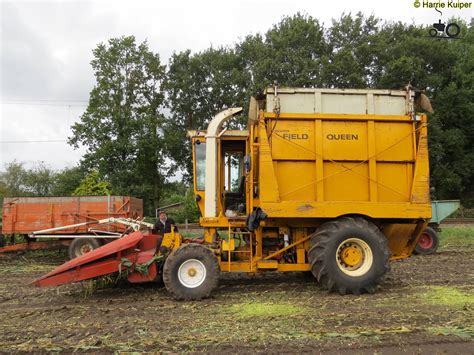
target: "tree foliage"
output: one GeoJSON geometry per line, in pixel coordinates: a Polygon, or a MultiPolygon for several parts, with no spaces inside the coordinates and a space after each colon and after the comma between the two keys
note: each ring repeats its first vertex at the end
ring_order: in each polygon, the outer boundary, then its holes
{"type": "Polygon", "coordinates": [[[109,187],[109,182],[101,180],[98,171],[95,170],[90,173],[81,181],[79,185],[74,191],[72,195],[75,196],[102,196],[111,194],[111,191],[109,187]]]}
{"type": "Polygon", "coordinates": [[[50,196],[55,184],[55,172],[40,162],[31,168],[27,169],[22,162],[12,161],[11,163],[7,164],[4,171],[0,173],[0,180],[2,183],[2,193],[6,196],[50,196]]]}
{"type": "Polygon", "coordinates": [[[243,64],[239,57],[234,50],[225,48],[215,49],[211,48],[203,52],[193,55],[188,51],[173,55],[170,61],[164,86],[168,98],[167,103],[170,110],[170,119],[166,121],[164,129],[167,151],[175,163],[173,172],[182,167],[185,176],[185,180],[190,181],[192,162],[190,158],[191,152],[186,135],[187,129],[205,128],[214,115],[225,108],[239,106],[246,102],[250,95],[246,89],[249,77],[243,69],[243,64]]]}
{"type": "Polygon", "coordinates": [[[173,182],[165,185],[163,191],[162,198],[160,202],[160,207],[177,203],[181,203],[181,205],[172,209],[167,213],[178,223],[184,223],[187,219],[189,223],[198,222],[199,218],[199,213],[195,199],[193,188],[182,182],[173,182]]]}
{"type": "Polygon", "coordinates": [[[165,180],[166,164],[164,153],[163,122],[164,118],[160,112],[163,104],[164,96],[160,87],[165,73],[165,68],[161,64],[158,55],[149,50],[147,43],[136,44],[135,38],[133,36],[110,39],[107,44],[101,43],[93,51],[94,58],[91,63],[96,79],[96,83],[90,94],[89,105],[79,121],[72,128],[73,135],[68,141],[76,147],[80,144],[88,148],[80,164],[88,170],[97,169],[100,177],[108,180],[114,193],[131,195],[144,199],[147,212],[151,212],[158,203],[160,196],[160,188],[165,180]]]}
{"type": "Polygon", "coordinates": [[[73,193],[83,180],[86,176],[86,172],[80,165],[75,167],[62,169],[61,171],[56,172],[53,185],[51,189],[51,195],[56,196],[69,196],[73,194],[73,193]]]}
{"type": "Polygon", "coordinates": [[[48,167],[42,162],[37,162],[30,168],[26,168],[23,162],[12,161],[4,166],[4,171],[0,172],[0,200],[4,197],[42,196],[71,196],[74,191],[79,185],[84,176],[84,172],[80,167],[66,168],[60,171],[56,171],[48,167]]]}

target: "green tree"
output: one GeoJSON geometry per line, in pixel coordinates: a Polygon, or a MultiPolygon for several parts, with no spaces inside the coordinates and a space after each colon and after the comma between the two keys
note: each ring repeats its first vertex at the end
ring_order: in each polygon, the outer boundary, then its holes
{"type": "Polygon", "coordinates": [[[0,180],[3,184],[3,190],[5,194],[4,196],[23,196],[25,193],[25,187],[24,183],[25,179],[27,173],[24,167],[24,163],[18,162],[15,160],[5,166],[5,171],[0,174],[0,180]]]}
{"type": "Polygon", "coordinates": [[[81,181],[79,185],[72,194],[74,196],[101,196],[111,194],[111,191],[109,187],[109,182],[101,180],[98,171],[95,170],[90,173],[81,181]]]}
{"type": "Polygon", "coordinates": [[[430,153],[432,184],[436,189],[436,198],[460,198],[466,206],[474,206],[474,72],[474,28],[472,25],[462,27],[463,38],[449,44],[449,50],[446,50],[444,70],[433,76],[433,86],[437,85],[436,90],[432,90],[433,104],[435,111],[430,122],[430,153]]]}
{"type": "Polygon", "coordinates": [[[193,55],[189,50],[181,53],[175,54],[171,57],[164,87],[168,97],[168,106],[171,112],[164,128],[167,150],[174,161],[174,171],[181,168],[184,174],[184,179],[189,182],[191,174],[192,163],[190,145],[185,132],[190,129],[206,129],[209,122],[217,112],[229,107],[242,106],[249,97],[246,87],[248,77],[243,70],[242,63],[235,51],[225,48],[215,49],[211,48],[203,52],[193,55]]]}
{"type": "Polygon", "coordinates": [[[251,93],[256,93],[276,81],[282,86],[313,87],[323,85],[321,72],[328,59],[329,49],[324,37],[324,29],[316,18],[298,13],[290,17],[284,17],[281,21],[266,32],[264,38],[260,35],[248,36],[240,43],[236,47],[245,65],[245,69],[249,74],[252,81],[246,84],[251,93]]]}
{"type": "Polygon", "coordinates": [[[327,29],[327,45],[329,49],[328,59],[324,64],[322,71],[322,79],[323,85],[327,87],[346,88],[364,88],[369,87],[375,84],[377,67],[376,65],[380,50],[378,35],[380,20],[372,16],[365,18],[361,12],[355,15],[347,14],[342,14],[338,20],[332,20],[332,26],[327,29]]]}
{"type": "Polygon", "coordinates": [[[55,174],[54,184],[50,193],[54,196],[70,196],[78,187],[83,179],[85,178],[86,174],[85,170],[80,166],[76,166],[78,167],[65,168],[55,174]]]}
{"type": "Polygon", "coordinates": [[[12,162],[6,165],[4,172],[0,173],[0,180],[2,183],[4,196],[50,196],[55,183],[55,171],[47,167],[43,162],[39,162],[29,169],[25,168],[23,162],[12,161],[12,162]]]}
{"type": "Polygon", "coordinates": [[[162,199],[160,202],[160,206],[165,206],[177,203],[182,203],[179,207],[173,208],[169,213],[177,223],[184,223],[187,219],[190,223],[199,221],[199,211],[195,199],[193,188],[188,186],[182,182],[173,182],[165,185],[163,190],[162,199]]]}
{"type": "Polygon", "coordinates": [[[30,169],[26,170],[26,173],[24,177],[24,187],[25,191],[28,195],[37,196],[50,196],[55,182],[55,171],[45,166],[43,162],[41,162],[30,169]]]}
{"type": "Polygon", "coordinates": [[[165,181],[166,165],[164,150],[163,126],[164,118],[160,112],[164,98],[161,88],[165,70],[161,63],[158,55],[150,51],[146,42],[137,45],[134,36],[110,39],[107,44],[101,43],[93,51],[94,58],[91,63],[96,79],[96,83],[90,94],[89,104],[80,121],[71,128],[73,133],[68,142],[76,147],[80,144],[88,148],[80,164],[88,170],[96,169],[100,177],[109,181],[115,194],[132,195],[144,199],[146,213],[151,213],[158,203],[160,196],[160,188],[165,181]]]}

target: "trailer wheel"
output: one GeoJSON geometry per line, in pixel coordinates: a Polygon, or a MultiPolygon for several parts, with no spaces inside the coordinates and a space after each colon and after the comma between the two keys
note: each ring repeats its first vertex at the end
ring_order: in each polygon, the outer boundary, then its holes
{"type": "Polygon", "coordinates": [[[419,237],[418,242],[415,248],[415,253],[422,255],[427,255],[435,253],[437,251],[439,244],[439,237],[437,231],[431,227],[427,227],[423,232],[421,236],[419,237]]]}
{"type": "Polygon", "coordinates": [[[174,295],[177,300],[198,300],[209,297],[212,291],[217,287],[220,273],[220,269],[217,258],[211,250],[203,245],[190,243],[182,246],[170,254],[166,260],[163,269],[163,280],[167,290],[174,295]]]}
{"type": "Polygon", "coordinates": [[[101,245],[100,241],[98,239],[92,238],[84,238],[78,237],[73,240],[69,246],[68,250],[70,259],[73,259],[80,256],[85,254],[100,247],[101,245]]]}
{"type": "Polygon", "coordinates": [[[5,245],[5,236],[2,234],[0,234],[0,247],[4,247],[5,245]]]}
{"type": "Polygon", "coordinates": [[[325,223],[317,229],[317,233],[310,241],[311,246],[308,252],[308,257],[313,275],[318,281],[322,287],[330,291],[336,291],[343,295],[349,293],[355,294],[366,293],[373,293],[389,269],[389,261],[390,253],[387,240],[378,227],[362,218],[355,218],[345,217],[337,220],[325,223]]]}

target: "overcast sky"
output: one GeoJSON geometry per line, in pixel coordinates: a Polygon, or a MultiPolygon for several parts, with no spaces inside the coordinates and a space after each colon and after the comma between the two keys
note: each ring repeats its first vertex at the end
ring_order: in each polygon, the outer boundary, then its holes
{"type": "MultiPolygon", "coordinates": [[[[207,1],[203,0],[127,1],[0,1],[1,55],[0,79],[1,83],[0,138],[0,169],[13,160],[24,162],[30,167],[40,160],[53,169],[73,166],[79,161],[83,150],[74,150],[64,142],[70,134],[70,127],[79,117],[84,110],[94,79],[90,65],[92,50],[100,42],[123,35],[134,35],[138,42],[147,39],[152,50],[160,54],[162,63],[166,63],[172,53],[190,49],[195,53],[211,46],[231,45],[251,33],[263,33],[284,16],[301,12],[312,16],[327,24],[345,12],[372,14],[387,20],[423,24],[435,23],[440,16],[433,10],[420,8],[416,10],[413,5],[414,0],[370,1],[340,0],[336,1],[296,0],[261,0],[207,1]]],[[[444,10],[443,17],[459,16],[469,22],[473,16],[473,10],[444,10]]]]}

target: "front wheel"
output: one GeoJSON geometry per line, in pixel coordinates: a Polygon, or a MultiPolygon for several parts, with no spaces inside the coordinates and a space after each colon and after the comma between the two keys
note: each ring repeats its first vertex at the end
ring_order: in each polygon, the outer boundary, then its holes
{"type": "Polygon", "coordinates": [[[311,271],[323,288],[343,294],[349,293],[358,294],[367,292],[372,294],[389,269],[389,261],[390,253],[387,240],[378,227],[362,218],[355,218],[345,217],[334,221],[325,223],[318,228],[315,235],[311,240],[311,247],[308,252],[308,257],[311,267],[311,271]]]}
{"type": "Polygon", "coordinates": [[[421,236],[419,237],[418,242],[415,248],[415,254],[426,255],[432,254],[437,251],[439,244],[439,238],[438,234],[435,229],[431,227],[427,227],[423,232],[421,236]]]}
{"type": "Polygon", "coordinates": [[[435,29],[433,28],[429,30],[429,35],[432,37],[437,37],[438,35],[438,31],[435,29]]]}
{"type": "Polygon", "coordinates": [[[214,289],[217,287],[220,273],[220,268],[215,254],[208,248],[202,245],[190,243],[182,246],[171,253],[166,260],[163,269],[163,281],[168,291],[173,294],[176,299],[181,300],[198,300],[209,297],[214,289]]]}

